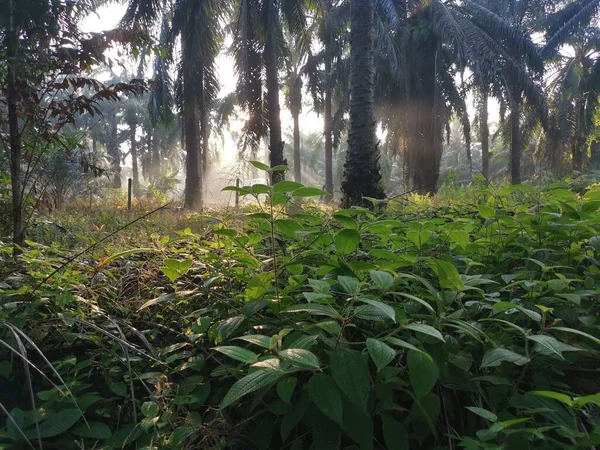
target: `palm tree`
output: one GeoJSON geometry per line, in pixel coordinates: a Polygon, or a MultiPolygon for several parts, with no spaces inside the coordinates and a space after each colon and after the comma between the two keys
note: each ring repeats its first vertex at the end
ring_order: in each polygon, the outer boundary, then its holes
{"type": "Polygon", "coordinates": [[[600,29],[592,28],[575,34],[567,41],[571,46],[560,52],[549,61],[550,72],[548,89],[551,100],[552,111],[547,140],[547,152],[553,168],[560,169],[560,157],[564,149],[569,149],[572,157],[572,169],[580,172],[583,168],[588,138],[594,126],[594,121],[598,105],[598,98],[600,94],[600,29]]]}
{"type": "Polygon", "coordinates": [[[374,40],[375,0],[351,0],[351,74],[350,89],[351,93],[349,145],[345,167],[345,175],[342,189],[344,196],[342,202],[344,207],[366,204],[364,197],[379,199],[386,197],[380,184],[381,180],[378,157],[378,145],[376,141],[376,126],[374,104],[374,79],[375,75],[374,56],[374,40]]]}
{"type": "MultiPolygon", "coordinates": [[[[218,90],[215,62],[221,47],[223,35],[222,20],[227,3],[220,0],[179,0],[173,6],[169,0],[162,1],[130,0],[129,6],[123,24],[137,24],[148,28],[159,20],[162,12],[162,36],[169,36],[168,46],[173,49],[177,37],[181,37],[181,61],[179,73],[179,107],[182,115],[184,143],[186,154],[186,170],[185,207],[192,210],[201,210],[203,202],[202,176],[206,166],[205,159],[208,138],[207,119],[218,90]],[[172,14],[171,33],[165,33],[166,23],[172,14]]],[[[168,76],[165,57],[154,63],[158,82],[154,88],[161,90],[154,94],[153,101],[164,102],[158,109],[169,109],[168,76]]]]}
{"type": "Polygon", "coordinates": [[[302,110],[303,96],[304,78],[308,79],[315,103],[319,103],[319,80],[317,66],[323,58],[323,53],[312,55],[308,46],[295,44],[289,33],[286,33],[286,40],[289,44],[287,49],[286,68],[286,82],[284,91],[287,105],[293,118],[293,160],[294,178],[296,182],[301,183],[301,171],[300,126],[299,122],[300,114],[302,110]]]}
{"type": "MultiPolygon", "coordinates": [[[[461,119],[468,160],[470,158],[470,123],[465,102],[466,94],[471,85],[478,84],[490,94],[516,99],[523,96],[543,117],[545,113],[545,99],[536,75],[541,73],[543,64],[537,48],[525,33],[484,6],[485,0],[456,2],[441,0],[425,2],[409,0],[398,10],[407,12],[405,33],[399,33],[395,41],[402,55],[401,71],[383,67],[380,71],[378,90],[391,149],[397,149],[403,154],[408,188],[422,194],[436,192],[439,175],[443,136],[453,116],[457,115],[461,119]],[[473,78],[457,84],[458,75],[462,75],[467,67],[473,74],[473,78]]],[[[515,149],[519,145],[515,139],[515,149]]]]}
{"type": "MultiPolygon", "coordinates": [[[[234,10],[234,43],[232,48],[235,58],[235,65],[238,78],[238,102],[249,117],[245,127],[246,144],[256,148],[263,137],[269,136],[269,159],[272,167],[286,164],[283,155],[284,143],[282,139],[279,72],[278,65],[284,55],[284,28],[297,43],[303,53],[307,53],[309,42],[305,27],[305,0],[237,0],[234,10]],[[266,75],[263,81],[263,70],[266,75]]],[[[283,172],[275,172],[273,182],[283,178],[283,172]]]]}

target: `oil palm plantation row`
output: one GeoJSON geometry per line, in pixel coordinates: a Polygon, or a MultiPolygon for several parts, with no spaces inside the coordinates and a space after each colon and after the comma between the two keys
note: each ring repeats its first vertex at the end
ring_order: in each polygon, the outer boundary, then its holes
{"type": "Polygon", "coordinates": [[[555,1],[477,0],[239,0],[229,1],[203,0],[153,1],[131,0],[124,22],[154,33],[165,51],[157,51],[152,109],[157,122],[170,116],[174,102],[181,112],[187,160],[186,206],[195,210],[202,206],[202,176],[206,166],[210,114],[217,104],[218,83],[215,62],[220,52],[227,52],[234,57],[238,89],[231,97],[246,119],[241,146],[255,150],[263,139],[268,141],[270,166],[285,165],[280,109],[288,107],[294,120],[294,177],[300,182],[300,111],[310,98],[311,107],[323,116],[323,137],[325,144],[324,190],[332,194],[332,155],[344,132],[349,141],[343,187],[344,205],[362,204],[365,197],[383,198],[378,153],[385,151],[402,163],[406,190],[426,194],[437,190],[444,137],[450,132],[450,121],[457,116],[461,122],[466,156],[472,171],[489,175],[489,106],[491,99],[500,105],[501,127],[510,152],[509,175],[512,183],[521,183],[521,152],[530,140],[533,130],[544,130],[547,157],[557,167],[568,146],[573,168],[582,170],[599,93],[595,32],[591,26],[600,6],[600,0],[555,1]],[[472,124],[482,148],[481,167],[473,167],[470,154],[472,124]],[[476,118],[470,119],[468,101],[476,99],[476,118]],[[177,69],[177,81],[172,96],[169,75],[177,69]],[[584,43],[573,48],[574,36],[581,36],[584,43]],[[224,46],[226,34],[233,38],[230,48],[224,46]],[[575,51],[575,56],[564,56],[565,49],[575,51]]]}

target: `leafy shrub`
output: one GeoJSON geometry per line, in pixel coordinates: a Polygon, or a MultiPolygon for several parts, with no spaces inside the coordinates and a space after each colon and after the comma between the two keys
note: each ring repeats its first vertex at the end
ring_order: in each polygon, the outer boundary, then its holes
{"type": "MultiPolygon", "coordinates": [[[[13,355],[0,364],[2,403],[10,414],[0,438],[6,448],[21,448],[38,437],[50,448],[227,448],[554,449],[589,448],[600,443],[598,356],[600,341],[597,294],[599,289],[600,193],[592,190],[580,198],[565,186],[482,188],[447,204],[403,202],[403,208],[390,204],[384,214],[360,208],[327,213],[298,199],[324,194],[320,190],[285,181],[276,184],[226,188],[256,199],[251,211],[204,218],[207,231],[187,230],[160,238],[142,247],[67,268],[43,288],[1,286],[4,351],[13,355]],[[52,371],[44,358],[54,362],[52,371]]],[[[62,259],[41,245],[22,255],[33,286],[51,272],[62,259]]]]}

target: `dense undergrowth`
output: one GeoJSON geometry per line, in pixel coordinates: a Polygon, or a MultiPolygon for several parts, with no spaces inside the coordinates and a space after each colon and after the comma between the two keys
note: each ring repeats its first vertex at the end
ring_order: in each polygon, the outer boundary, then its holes
{"type": "Polygon", "coordinates": [[[307,448],[472,449],[587,449],[600,445],[600,326],[598,296],[600,289],[600,189],[576,194],[566,186],[472,187],[431,199],[398,198],[376,208],[329,211],[299,200],[320,195],[321,191],[284,181],[272,187],[262,185],[240,189],[240,195],[259,196],[261,205],[209,217],[164,213],[139,222],[43,281],[73,253],[107,235],[129,219],[124,215],[99,214],[83,218],[59,217],[42,229],[15,266],[5,246],[0,261],[6,270],[0,287],[0,408],[3,413],[0,448],[97,449],[307,448]]]}

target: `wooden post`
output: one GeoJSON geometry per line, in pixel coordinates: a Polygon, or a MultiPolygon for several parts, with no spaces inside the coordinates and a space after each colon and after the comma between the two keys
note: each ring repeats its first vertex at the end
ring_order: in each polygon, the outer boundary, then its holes
{"type": "Polygon", "coordinates": [[[128,211],[131,211],[132,207],[132,192],[133,182],[132,178],[128,178],[128,207],[127,205],[128,211]]]}
{"type": "MultiPolygon", "coordinates": [[[[239,192],[236,191],[235,198],[235,205],[237,209],[239,206],[239,192]]],[[[240,188],[240,181],[238,177],[236,180],[236,187],[240,188]]]]}

